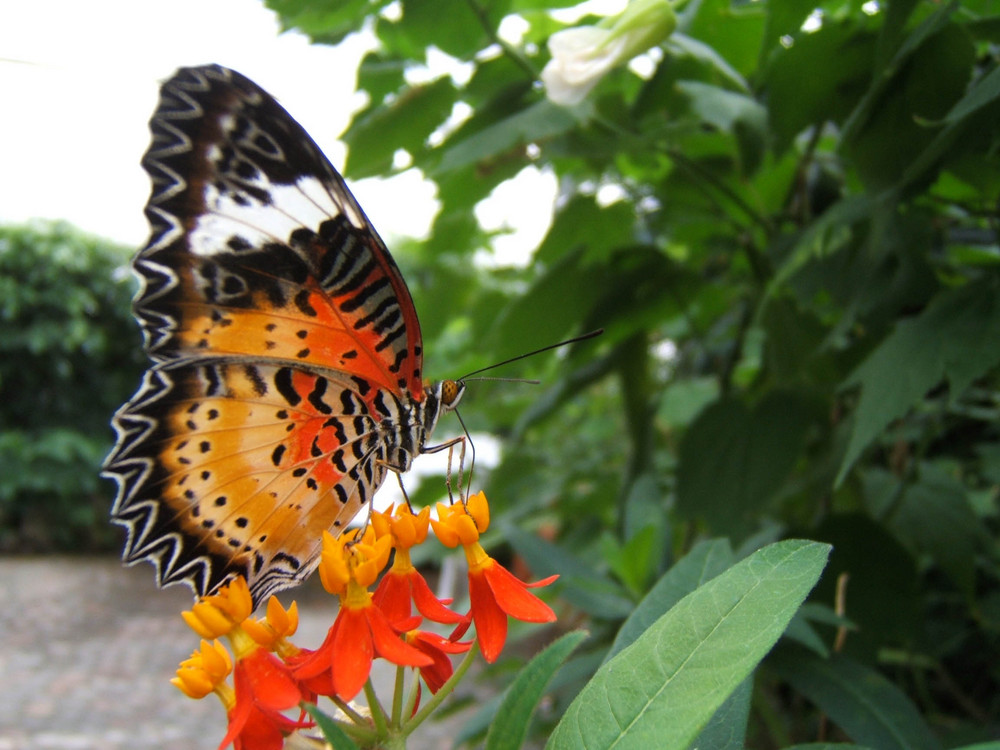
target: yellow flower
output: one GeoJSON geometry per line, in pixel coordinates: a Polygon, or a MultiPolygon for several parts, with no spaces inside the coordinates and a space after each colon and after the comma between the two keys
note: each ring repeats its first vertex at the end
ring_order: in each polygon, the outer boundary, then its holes
{"type": "MultiPolygon", "coordinates": [[[[181,662],[175,676],[170,682],[191,698],[199,699],[214,691],[226,693],[230,688],[223,683],[233,668],[231,657],[225,647],[217,639],[211,643],[203,639],[199,649],[195,650],[189,658],[181,662]]],[[[220,697],[225,701],[225,696],[220,693],[220,697]]]]}
{"type": "Polygon", "coordinates": [[[319,569],[321,581],[328,592],[337,595],[346,594],[352,582],[364,589],[374,583],[380,573],[385,567],[392,549],[392,536],[376,537],[375,531],[369,527],[360,535],[357,531],[352,535],[344,534],[339,537],[333,537],[329,532],[323,531],[323,544],[319,569]]]}
{"type": "Polygon", "coordinates": [[[243,630],[259,645],[269,651],[275,651],[282,655],[297,653],[299,649],[284,641],[296,632],[299,620],[296,602],[292,602],[291,606],[286,610],[275,596],[269,599],[266,611],[266,617],[255,620],[248,619],[242,623],[243,630]]]}
{"type": "Polygon", "coordinates": [[[253,605],[248,586],[244,578],[238,577],[233,579],[215,594],[201,598],[190,610],[182,612],[182,617],[192,630],[204,638],[211,639],[227,635],[249,617],[253,610],[253,605]]]}

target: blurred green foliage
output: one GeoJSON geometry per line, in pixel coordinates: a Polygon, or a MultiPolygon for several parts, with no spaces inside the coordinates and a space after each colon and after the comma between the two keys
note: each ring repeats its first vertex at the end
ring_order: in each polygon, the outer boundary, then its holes
{"type": "Polygon", "coordinates": [[[137,344],[137,328],[129,309],[134,286],[128,267],[129,250],[83,234],[63,223],[0,227],[0,550],[15,551],[108,549],[117,543],[117,535],[106,523],[112,492],[97,474],[113,439],[108,417],[133,390],[145,358],[137,344]]]}
{"type": "MultiPolygon", "coordinates": [[[[476,466],[496,514],[487,539],[543,576],[557,571],[562,621],[585,621],[591,633],[549,685],[553,699],[534,726],[546,733],[607,658],[630,645],[652,649],[642,633],[680,633],[660,617],[676,604],[707,628],[723,582],[793,616],[781,575],[803,582],[819,568],[773,560],[776,541],[800,536],[833,545],[823,577],[774,650],[716,711],[697,744],[711,748],[782,747],[813,741],[848,741],[879,748],[940,748],[993,739],[1000,734],[1000,510],[1000,241],[1000,15],[993,2],[692,0],[678,6],[678,31],[637,65],[615,69],[575,108],[551,104],[538,80],[553,31],[598,19],[558,20],[558,0],[268,0],[285,24],[328,44],[366,27],[379,42],[358,71],[358,86],[369,98],[346,132],[348,180],[416,168],[436,184],[439,206],[428,238],[393,246],[421,314],[427,374],[448,378],[600,326],[604,336],[503,368],[495,374],[540,378],[544,386],[472,382],[461,409],[469,428],[502,438],[501,463],[489,472],[476,466]],[[476,221],[475,205],[527,168],[551,175],[559,187],[548,232],[524,268],[478,262],[496,239],[476,221]],[[768,551],[770,588],[756,593],[752,553],[768,551]],[[427,67],[429,47],[452,58],[454,74],[427,67]]],[[[144,360],[128,309],[126,253],[58,226],[1,231],[0,510],[4,543],[90,546],[103,540],[108,487],[99,488],[96,469],[110,442],[109,415],[132,392],[144,360]]],[[[776,624],[748,616],[735,630],[747,641],[776,624]]],[[[499,708],[493,701],[460,739],[474,739],[499,708]]],[[[438,497],[437,479],[410,493],[418,503],[438,497]]],[[[627,692],[629,682],[599,674],[608,693],[627,692]]],[[[705,720],[672,703],[662,714],[695,722],[705,720]]],[[[606,717],[576,708],[581,726],[606,717]]],[[[725,675],[727,690],[743,676],[734,669],[725,675]]],[[[492,674],[510,676],[502,660],[492,674]]]]}
{"type": "Polygon", "coordinates": [[[268,0],[286,25],[328,44],[366,27],[378,41],[357,75],[368,100],[345,133],[348,180],[415,168],[435,183],[440,207],[427,240],[393,248],[415,297],[425,333],[426,373],[447,378],[600,326],[603,337],[496,372],[542,379],[542,389],[503,383],[472,383],[461,410],[468,426],[503,438],[502,462],[489,475],[476,469],[497,511],[496,533],[541,575],[561,571],[561,598],[585,616],[594,635],[568,663],[546,729],[596,667],[625,620],[702,540],[729,540],[733,562],[771,541],[797,535],[834,544],[829,565],[800,618],[757,673],[757,692],[727,714],[753,718],[733,746],[773,747],[829,737],[882,747],[940,747],[996,737],[1000,728],[1000,606],[997,487],[1000,476],[1000,247],[997,236],[1000,189],[1000,17],[990,0],[958,2],[827,0],[695,0],[678,5],[679,30],[637,66],[616,68],[575,108],[549,103],[539,78],[552,32],[598,19],[560,20],[550,11],[573,3],[513,0],[396,1],[268,0]],[[524,169],[541,170],[559,183],[550,229],[525,268],[479,264],[494,239],[475,221],[474,206],[524,169]],[[454,59],[450,72],[426,66],[431,47],[454,59]],[[848,629],[836,659],[829,659],[838,625],[848,629]],[[834,613],[836,582],[844,573],[841,616],[834,613]],[[843,690],[860,679],[873,692],[843,690]],[[821,711],[838,726],[819,730],[821,711]]]}

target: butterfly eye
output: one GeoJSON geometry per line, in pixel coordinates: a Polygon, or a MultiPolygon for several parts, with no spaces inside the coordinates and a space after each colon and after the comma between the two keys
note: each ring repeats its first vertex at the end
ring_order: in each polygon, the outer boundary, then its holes
{"type": "Polygon", "coordinates": [[[465,383],[461,381],[449,380],[443,380],[441,386],[441,402],[443,407],[453,408],[457,405],[465,389],[465,383]]]}

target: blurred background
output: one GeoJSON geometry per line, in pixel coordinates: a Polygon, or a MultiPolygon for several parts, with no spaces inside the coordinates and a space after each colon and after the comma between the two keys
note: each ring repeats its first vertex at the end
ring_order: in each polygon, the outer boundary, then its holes
{"type": "MultiPolygon", "coordinates": [[[[495,510],[491,551],[533,576],[563,574],[551,600],[566,627],[584,623],[593,635],[557,681],[536,730],[542,737],[606,652],[619,628],[668,570],[704,540],[724,540],[733,561],[778,538],[804,537],[834,544],[832,560],[795,627],[757,671],[746,746],[768,748],[828,738],[888,747],[948,747],[1000,737],[1000,601],[998,545],[1000,302],[1000,16],[993,2],[698,0],[677,4],[677,31],[607,66],[578,105],[556,104],[541,81],[552,34],[620,13],[627,2],[299,0],[125,3],[0,4],[0,310],[0,593],[10,602],[0,626],[17,637],[0,643],[0,680],[6,694],[35,676],[0,720],[0,747],[133,747],[140,724],[148,747],[214,747],[225,728],[219,707],[192,706],[166,682],[195,644],[173,613],[188,602],[186,591],[156,592],[148,565],[123,573],[115,560],[122,534],[106,522],[114,487],[97,474],[111,443],[110,416],[134,391],[147,362],[129,306],[135,287],[127,263],[145,238],[146,177],[138,166],[160,83],[178,66],[215,62],[235,68],[269,90],[303,124],[343,173],[404,272],[420,315],[428,376],[451,377],[601,326],[604,336],[505,367],[497,375],[541,379],[541,385],[474,382],[460,410],[482,454],[475,475],[495,510]],[[881,676],[926,744],[881,744],[866,733],[861,701],[841,689],[842,674],[881,676]],[[170,732],[193,711],[206,722],[181,739],[170,732]],[[116,695],[146,704],[113,719],[116,695]],[[128,658],[103,658],[128,643],[128,658]]],[[[417,506],[443,497],[443,468],[428,463],[407,486],[417,506]]],[[[489,702],[426,746],[476,739],[491,715],[489,702]]],[[[511,662],[499,662],[479,678],[494,696],[511,676],[511,662]]],[[[459,434],[457,421],[444,420],[439,437],[459,434]]]]}

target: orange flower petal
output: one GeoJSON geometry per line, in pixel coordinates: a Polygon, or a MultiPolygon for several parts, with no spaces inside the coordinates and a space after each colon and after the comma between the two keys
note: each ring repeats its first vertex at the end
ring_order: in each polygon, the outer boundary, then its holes
{"type": "Polygon", "coordinates": [[[557,617],[550,607],[528,591],[525,584],[494,560],[493,564],[483,569],[483,576],[488,583],[498,606],[507,614],[525,622],[553,622],[557,617]]]}
{"type": "Polygon", "coordinates": [[[285,665],[273,655],[263,649],[258,649],[251,655],[237,662],[236,671],[242,671],[246,676],[248,686],[252,692],[256,703],[264,708],[279,711],[297,705],[302,699],[301,691],[285,665]]]}
{"type": "Polygon", "coordinates": [[[364,613],[377,651],[380,656],[395,664],[402,666],[428,666],[431,662],[430,658],[405,642],[400,636],[390,625],[385,615],[378,607],[371,606],[364,613]]]}
{"type": "Polygon", "coordinates": [[[381,609],[391,623],[395,624],[411,615],[410,596],[410,584],[405,575],[398,574],[394,570],[390,570],[383,577],[373,595],[373,603],[381,609]]]}
{"type": "Polygon", "coordinates": [[[483,655],[488,663],[493,663],[502,651],[507,636],[507,616],[497,603],[492,590],[484,575],[471,573],[468,575],[472,618],[476,627],[476,635],[483,655]]]}
{"type": "Polygon", "coordinates": [[[409,590],[418,611],[425,617],[435,622],[446,624],[455,624],[466,620],[467,616],[460,615],[447,608],[432,592],[422,575],[415,570],[408,575],[409,590]]]}
{"type": "Polygon", "coordinates": [[[369,676],[374,655],[372,636],[366,615],[369,608],[362,610],[344,607],[339,611],[337,618],[338,627],[331,644],[331,652],[333,685],[338,696],[348,701],[354,698],[364,685],[369,676]]]}

